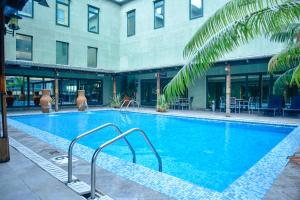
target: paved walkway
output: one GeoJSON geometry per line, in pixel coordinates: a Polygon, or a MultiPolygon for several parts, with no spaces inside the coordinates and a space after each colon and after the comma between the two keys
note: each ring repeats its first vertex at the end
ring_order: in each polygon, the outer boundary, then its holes
{"type": "Polygon", "coordinates": [[[83,198],[78,195],[71,190],[62,183],[40,168],[13,148],[10,148],[11,159],[9,162],[0,164],[0,200],[34,200],[38,199],[51,200],[66,200],[70,199],[75,200],[82,200],[83,198]]]}

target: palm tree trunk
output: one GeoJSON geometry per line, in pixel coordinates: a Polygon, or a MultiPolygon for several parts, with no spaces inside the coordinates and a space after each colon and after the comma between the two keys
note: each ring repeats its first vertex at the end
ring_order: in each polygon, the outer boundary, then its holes
{"type": "Polygon", "coordinates": [[[230,111],[231,113],[230,106],[231,90],[231,66],[228,64],[225,69],[226,73],[227,73],[226,76],[226,117],[230,117],[230,111]]]}
{"type": "Polygon", "coordinates": [[[158,71],[156,75],[157,79],[157,104],[160,96],[160,74],[158,71]]]}
{"type": "Polygon", "coordinates": [[[55,90],[55,112],[58,112],[58,108],[59,96],[58,84],[58,80],[56,77],[55,82],[55,88],[54,86],[55,90]]]}
{"type": "Polygon", "coordinates": [[[113,98],[116,98],[116,78],[117,77],[113,76],[113,98]]]}

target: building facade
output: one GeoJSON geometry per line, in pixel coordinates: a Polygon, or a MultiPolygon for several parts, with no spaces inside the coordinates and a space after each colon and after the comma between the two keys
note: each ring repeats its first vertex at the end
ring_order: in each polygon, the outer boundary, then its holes
{"type": "MultiPolygon", "coordinates": [[[[14,106],[34,106],[33,96],[43,88],[50,88],[54,94],[54,80],[59,79],[60,106],[74,105],[78,89],[86,89],[88,104],[103,105],[108,105],[113,94],[113,80],[116,76],[117,84],[117,93],[125,94],[130,89],[133,96],[144,106],[154,106],[156,102],[156,73],[161,73],[161,90],[185,63],[182,54],[185,45],[201,25],[219,8],[225,4],[227,0],[214,1],[202,0],[107,0],[55,0],[49,1],[50,8],[41,7],[29,0],[20,15],[24,18],[19,22],[20,29],[13,38],[10,34],[5,36],[7,76],[7,90],[12,92],[15,97],[14,106]]],[[[264,38],[257,38],[248,44],[241,47],[219,60],[206,76],[201,78],[186,92],[185,97],[193,100],[192,108],[197,109],[202,109],[210,107],[211,101],[215,99],[218,107],[219,101],[225,94],[225,67],[229,62],[232,66],[232,96],[239,98],[245,98],[254,97],[259,99],[260,104],[264,103],[272,92],[272,85],[276,77],[270,76],[267,72],[267,64],[271,56],[277,53],[282,49],[281,45],[270,42],[264,38]]],[[[299,92],[293,90],[288,92],[292,94],[299,92]]]]}

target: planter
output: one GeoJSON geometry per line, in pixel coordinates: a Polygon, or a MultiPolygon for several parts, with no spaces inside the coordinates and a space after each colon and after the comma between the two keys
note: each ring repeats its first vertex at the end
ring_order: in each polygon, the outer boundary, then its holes
{"type": "Polygon", "coordinates": [[[26,100],[26,96],[24,92],[22,92],[19,96],[19,101],[25,101],[26,100]]]}
{"type": "Polygon", "coordinates": [[[125,95],[123,99],[124,103],[124,106],[126,106],[130,103],[129,102],[131,99],[129,96],[125,95]]]}
{"type": "Polygon", "coordinates": [[[40,100],[41,96],[40,98],[39,92],[35,91],[37,92],[34,92],[34,94],[33,98],[34,104],[35,106],[39,106],[40,100]]]}
{"type": "Polygon", "coordinates": [[[87,100],[85,96],[85,90],[78,90],[78,96],[76,102],[77,107],[79,111],[85,111],[87,108],[87,100]]]}
{"type": "Polygon", "coordinates": [[[7,91],[6,101],[7,105],[7,107],[12,107],[14,102],[14,97],[12,91],[7,91]]]}
{"type": "Polygon", "coordinates": [[[157,108],[157,112],[166,112],[168,110],[164,109],[157,108]]]}
{"type": "Polygon", "coordinates": [[[40,99],[40,105],[42,109],[42,112],[45,113],[49,113],[51,110],[51,102],[52,100],[50,96],[50,90],[47,89],[43,89],[42,92],[42,97],[40,99]]]}

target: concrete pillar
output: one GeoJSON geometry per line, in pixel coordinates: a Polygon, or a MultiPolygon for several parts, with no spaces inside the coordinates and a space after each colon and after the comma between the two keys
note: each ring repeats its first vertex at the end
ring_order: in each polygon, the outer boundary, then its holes
{"type": "Polygon", "coordinates": [[[113,97],[115,98],[117,96],[116,87],[116,76],[113,76],[113,97]]]}
{"type": "Polygon", "coordinates": [[[4,10],[2,6],[0,6],[0,90],[1,104],[2,124],[2,136],[0,132],[0,163],[4,162],[8,162],[10,159],[9,147],[9,143],[7,127],[7,114],[6,107],[7,109],[6,100],[6,88],[5,67],[5,55],[4,51],[5,51],[4,43],[5,23],[4,10]]]}
{"type": "Polygon", "coordinates": [[[157,81],[157,102],[158,102],[160,95],[160,74],[158,71],[156,75],[157,81]]]}
{"type": "Polygon", "coordinates": [[[226,117],[230,117],[231,112],[230,107],[231,90],[231,66],[228,64],[225,69],[226,73],[226,117]]]}
{"type": "Polygon", "coordinates": [[[58,80],[56,77],[55,82],[55,88],[54,86],[55,90],[55,112],[59,112],[58,111],[59,107],[58,109],[59,97],[59,88],[58,90],[59,87],[58,80]]]}

